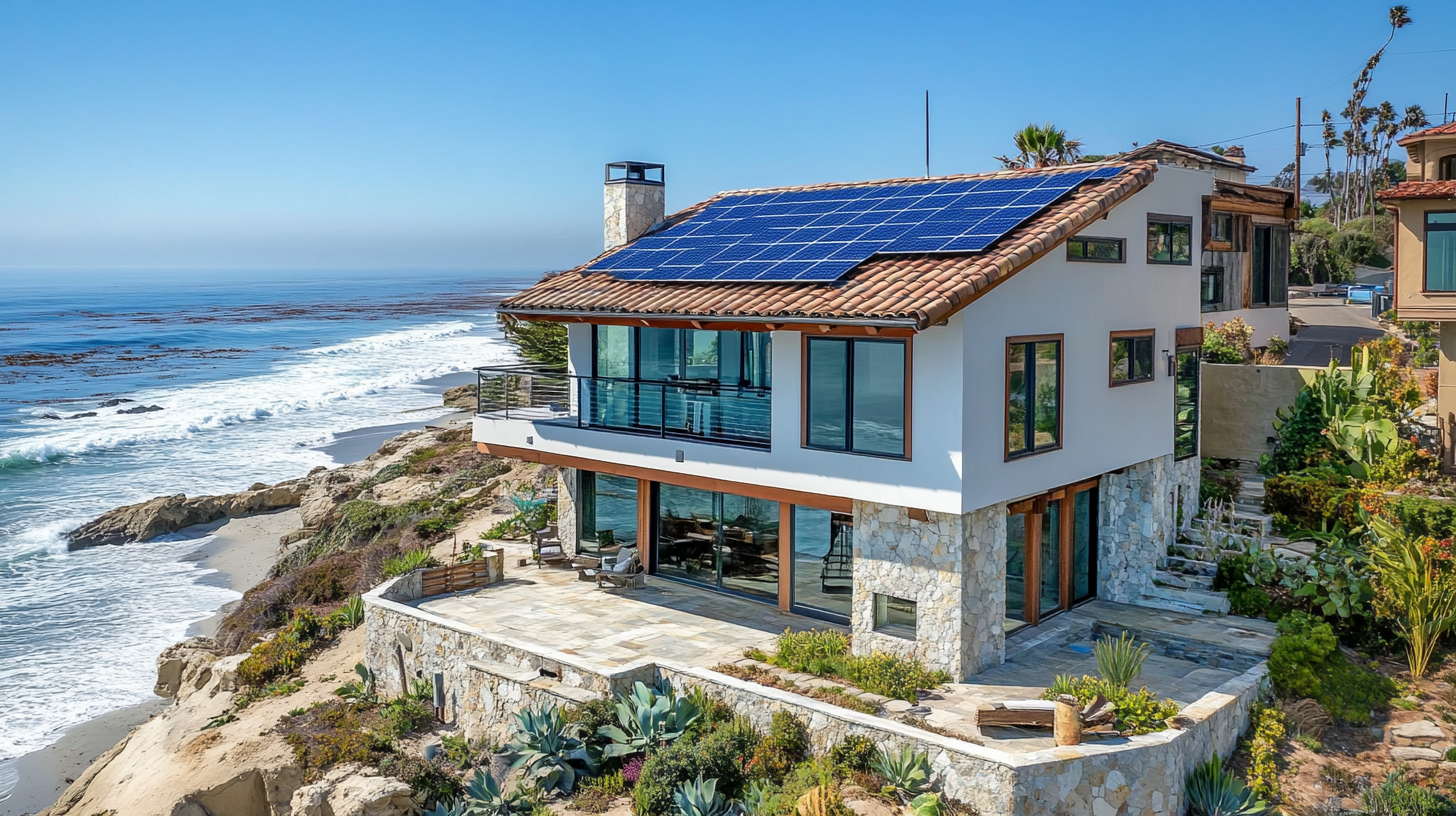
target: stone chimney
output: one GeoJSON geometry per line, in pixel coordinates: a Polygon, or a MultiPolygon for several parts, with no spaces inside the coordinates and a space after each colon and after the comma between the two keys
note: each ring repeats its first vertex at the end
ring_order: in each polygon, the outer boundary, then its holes
{"type": "Polygon", "coordinates": [[[1236,145],[1228,148],[1223,154],[1223,158],[1239,164],[1245,164],[1245,152],[1242,146],[1236,145]]]}
{"type": "Polygon", "coordinates": [[[606,164],[604,191],[604,248],[608,250],[632,241],[665,219],[665,165],[624,161],[606,164]]]}

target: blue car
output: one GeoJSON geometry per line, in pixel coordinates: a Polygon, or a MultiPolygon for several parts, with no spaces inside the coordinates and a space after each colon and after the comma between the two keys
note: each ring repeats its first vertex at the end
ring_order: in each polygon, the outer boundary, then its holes
{"type": "Polygon", "coordinates": [[[1378,293],[1382,294],[1386,293],[1386,287],[1382,285],[1354,284],[1347,288],[1345,304],[1371,304],[1373,294],[1378,293]]]}

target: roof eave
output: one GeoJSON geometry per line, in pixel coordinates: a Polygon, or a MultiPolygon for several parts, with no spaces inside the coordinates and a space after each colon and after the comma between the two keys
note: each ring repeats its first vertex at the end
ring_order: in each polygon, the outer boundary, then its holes
{"type": "Polygon", "coordinates": [[[726,315],[679,313],[651,313],[596,310],[570,310],[539,308],[515,308],[503,306],[498,311],[513,317],[546,320],[569,320],[577,322],[588,322],[609,320],[635,322],[671,321],[676,322],[731,323],[817,326],[822,325],[855,328],[876,328],[922,330],[929,327],[917,318],[859,318],[775,315],[726,315]]]}

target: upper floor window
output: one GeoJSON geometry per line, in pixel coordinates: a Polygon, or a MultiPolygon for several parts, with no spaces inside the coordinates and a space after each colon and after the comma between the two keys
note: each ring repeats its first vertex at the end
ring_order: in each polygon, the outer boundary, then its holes
{"type": "Polygon", "coordinates": [[[1007,339],[1007,377],[1006,456],[1008,460],[1022,456],[1059,448],[1061,440],[1061,391],[1062,383],[1061,360],[1062,335],[1011,338],[1007,339]]]}
{"type": "Polygon", "coordinates": [[[1136,331],[1120,331],[1111,333],[1110,352],[1110,386],[1116,386],[1149,381],[1154,378],[1153,358],[1154,330],[1138,330],[1136,331]]]}
{"type": "Polygon", "coordinates": [[[1223,293],[1224,267],[1220,266],[1206,266],[1202,268],[1200,290],[1201,312],[1219,311],[1222,307],[1223,293]]]}
{"type": "Polygon", "coordinates": [[[1149,214],[1147,226],[1147,259],[1149,263],[1162,264],[1191,265],[1191,235],[1192,217],[1149,214]]]}
{"type": "Polygon", "coordinates": [[[1234,219],[1232,213],[1222,212],[1213,212],[1210,220],[1209,235],[1210,241],[1227,244],[1232,244],[1234,219]]]}
{"type": "Polygon", "coordinates": [[[1125,261],[1125,243],[1124,239],[1076,236],[1067,242],[1067,260],[1074,261],[1107,262],[1120,263],[1125,261]]]}
{"type": "Polygon", "coordinates": [[[806,386],[805,401],[804,443],[805,447],[902,458],[908,457],[908,427],[909,361],[908,346],[905,340],[808,337],[805,346],[806,386]]]}
{"type": "Polygon", "coordinates": [[[1456,180],[1456,154],[1440,158],[1438,165],[1438,176],[1437,180],[1456,180]]]}
{"type": "Polygon", "coordinates": [[[1250,297],[1252,305],[1259,306],[1287,304],[1287,285],[1290,254],[1289,231],[1287,227],[1254,226],[1253,254],[1251,265],[1250,297]]]}
{"type": "Polygon", "coordinates": [[[771,337],[770,333],[682,329],[671,329],[594,325],[593,377],[666,382],[712,382],[724,385],[766,388],[771,386],[771,337]]]}
{"type": "Polygon", "coordinates": [[[1425,230],[1425,290],[1437,292],[1456,292],[1456,212],[1427,212],[1425,230]]]}

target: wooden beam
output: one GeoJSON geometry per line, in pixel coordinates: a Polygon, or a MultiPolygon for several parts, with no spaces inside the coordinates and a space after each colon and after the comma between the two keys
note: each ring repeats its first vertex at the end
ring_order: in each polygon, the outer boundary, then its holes
{"type": "Polygon", "coordinates": [[[847,498],[697,476],[547,452],[531,449],[482,443],[477,443],[478,451],[489,455],[604,473],[645,480],[774,501],[783,502],[841,513],[853,513],[853,501],[847,498]]]}
{"type": "Polygon", "coordinates": [[[1266,215],[1278,218],[1284,218],[1290,209],[1281,204],[1231,200],[1232,199],[1215,198],[1212,205],[1214,212],[1231,212],[1236,213],[1266,215]]]}
{"type": "Polygon", "coordinates": [[[637,538],[637,551],[645,572],[652,572],[655,560],[654,535],[655,521],[652,504],[652,483],[644,479],[638,479],[637,486],[638,509],[637,518],[638,529],[637,538]]]}
{"type": "Polygon", "coordinates": [[[779,506],[778,529],[778,608],[786,612],[791,610],[793,594],[793,544],[792,503],[781,502],[779,506]]]}

